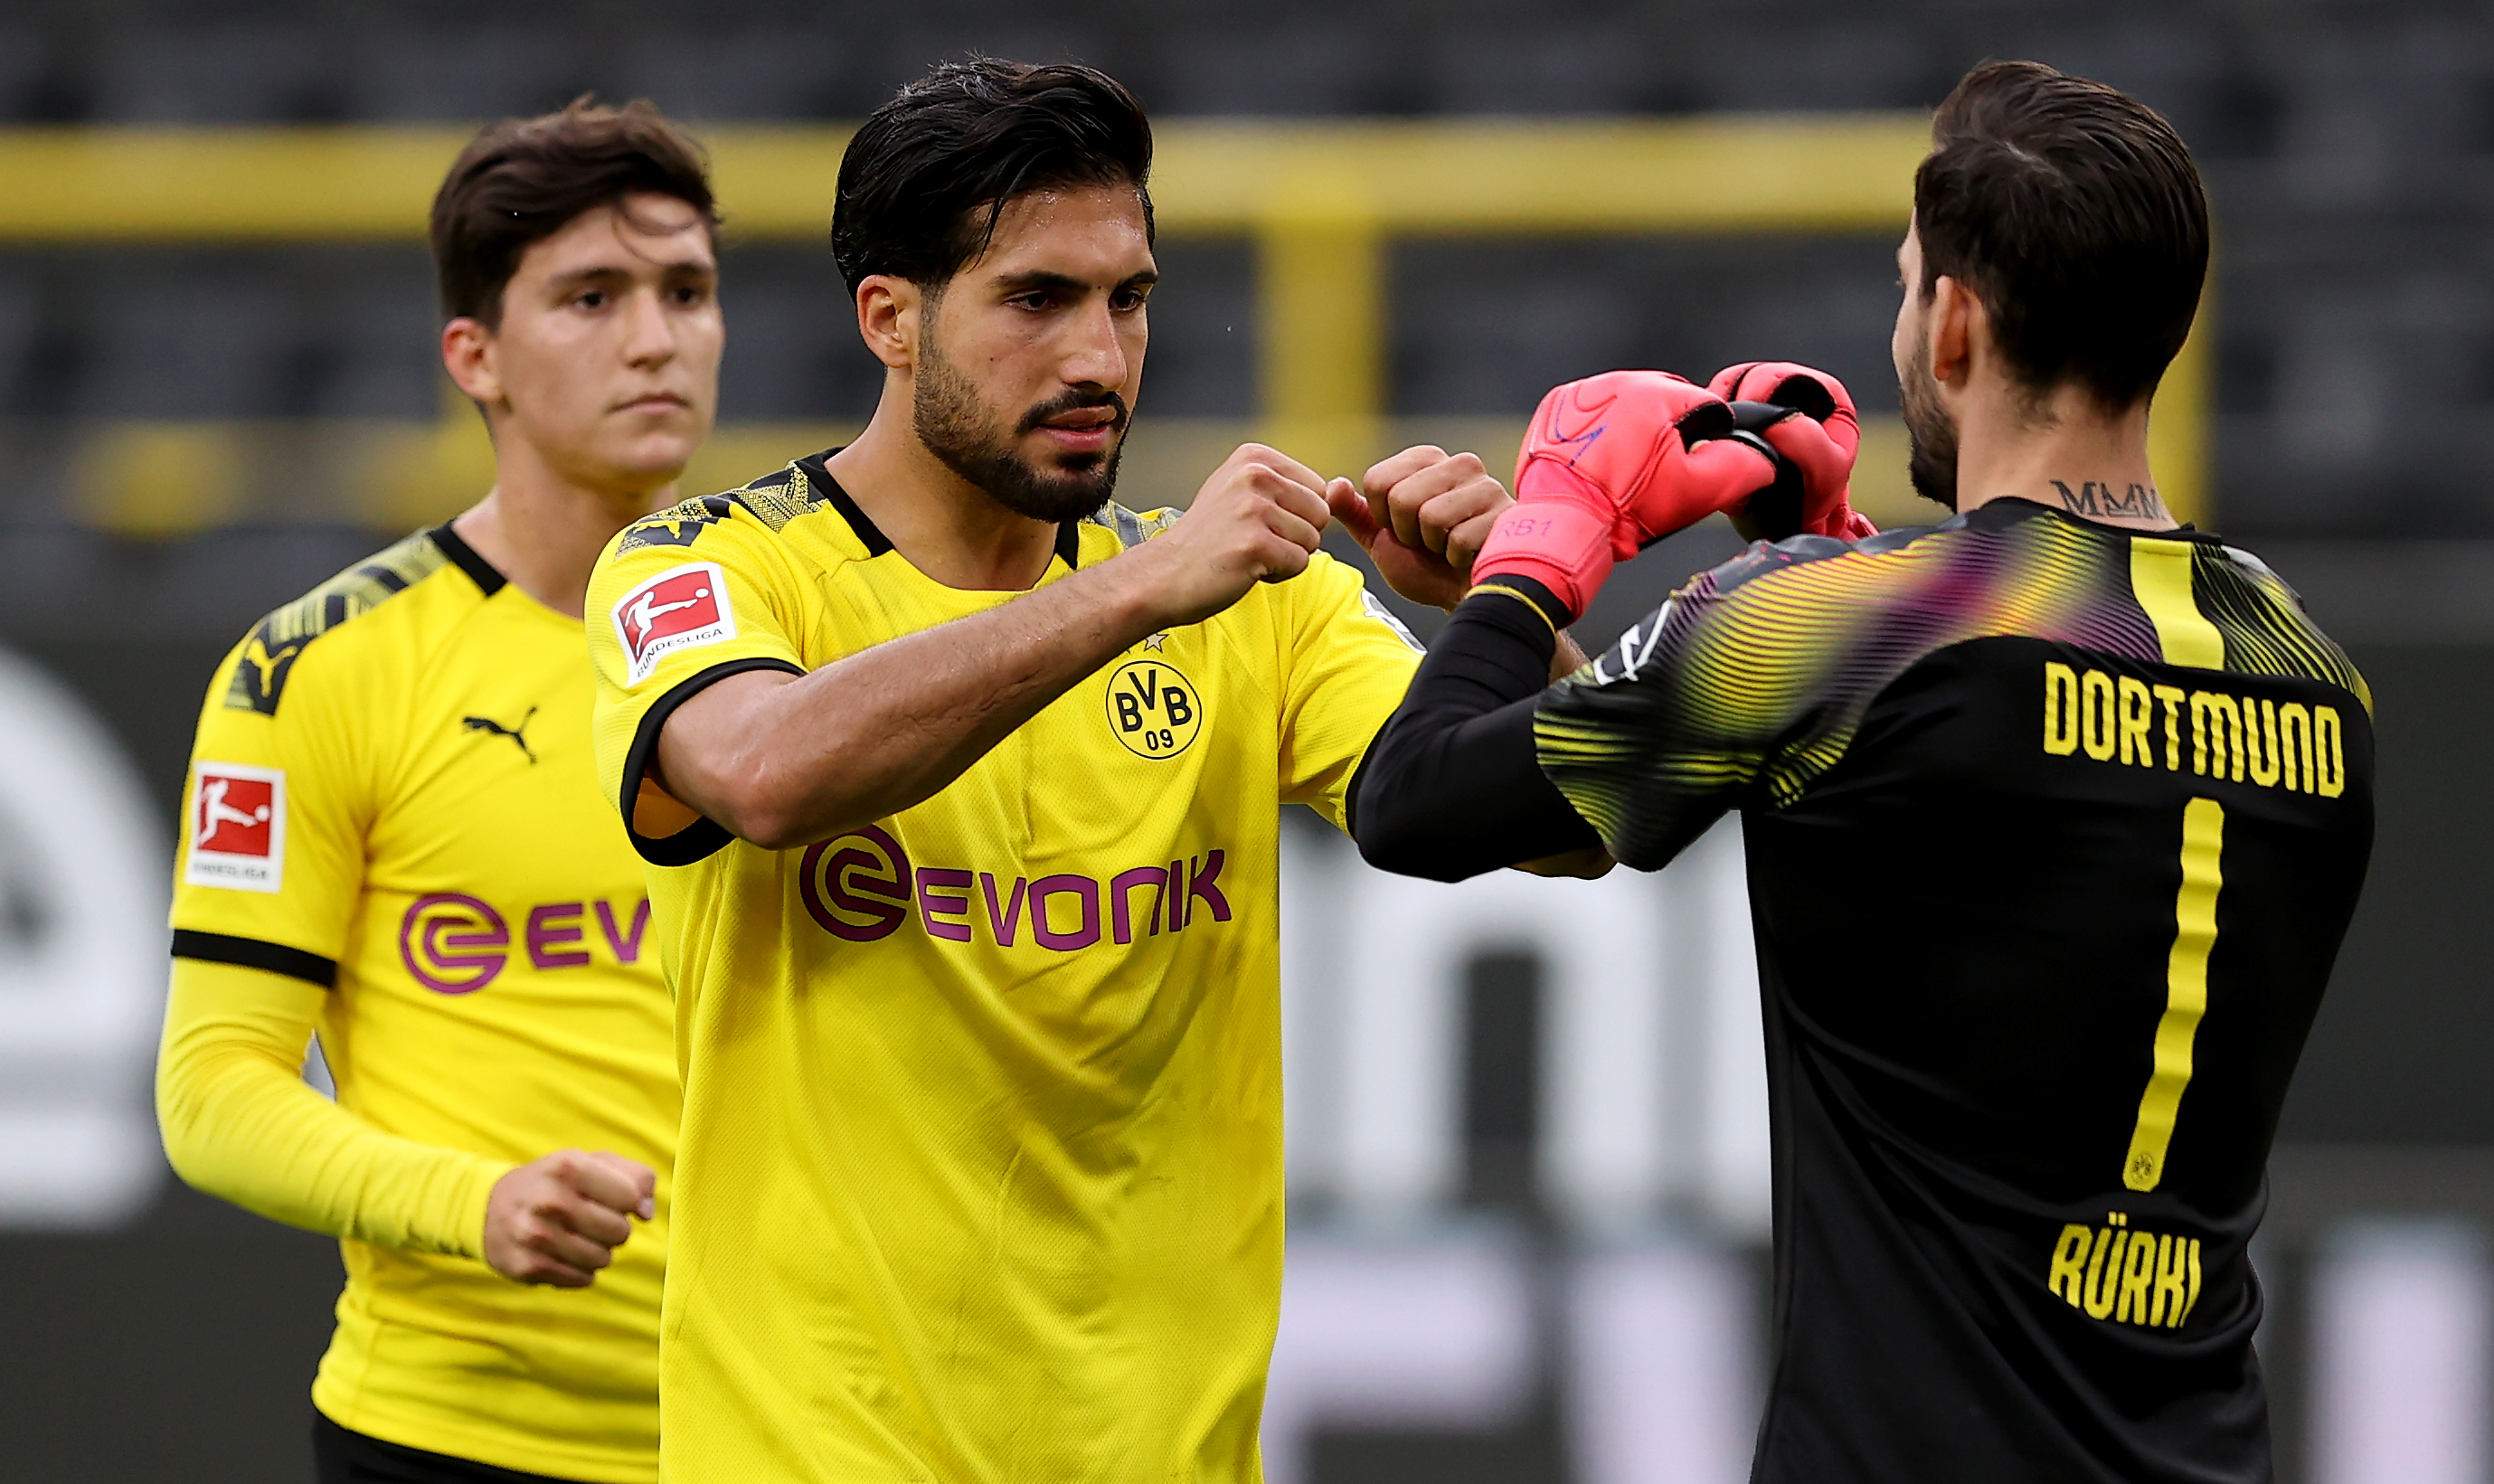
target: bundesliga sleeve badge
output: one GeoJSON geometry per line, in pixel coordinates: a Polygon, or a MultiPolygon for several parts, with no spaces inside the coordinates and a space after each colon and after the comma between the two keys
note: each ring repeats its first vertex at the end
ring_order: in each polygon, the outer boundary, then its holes
{"type": "Polygon", "coordinates": [[[198,762],[190,814],[185,880],[188,885],[275,893],[282,890],[286,825],[286,785],[285,771],[204,760],[198,762]]]}
{"type": "Polygon", "coordinates": [[[661,658],[671,651],[734,638],[737,630],[720,568],[714,562],[697,562],[676,566],[632,590],[615,605],[611,616],[626,660],[626,685],[638,684],[653,672],[661,658]]]}

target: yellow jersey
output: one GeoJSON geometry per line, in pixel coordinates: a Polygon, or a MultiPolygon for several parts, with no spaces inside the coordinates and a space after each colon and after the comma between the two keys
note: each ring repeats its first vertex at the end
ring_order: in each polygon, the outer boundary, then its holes
{"type": "Polygon", "coordinates": [[[388,1441],[532,1473],[632,1484],[656,1478],[656,1337],[678,1100],[667,992],[657,967],[642,868],[595,783],[582,626],[510,586],[446,527],[401,542],[268,617],[230,653],[213,681],[198,729],[172,913],[177,984],[159,1089],[168,1144],[187,1176],[273,1215],[339,1232],[348,1278],[312,1394],[316,1407],[340,1425],[388,1441]],[[523,1287],[480,1261],[484,1202],[494,1181],[513,1166],[563,1147],[612,1150],[658,1170],[658,1219],[637,1229],[588,1289],[523,1287]],[[337,1089],[337,1110],[307,1097],[262,1099],[268,1116],[239,1117],[245,1059],[220,1055],[218,1041],[256,1011],[220,1000],[249,997],[268,974],[328,989],[304,993],[337,1089]],[[359,1124],[328,1149],[319,1120],[359,1124]]]}
{"type": "MultiPolygon", "coordinates": [[[[925,803],[806,849],[762,850],[707,822],[635,844],[650,862],[655,926],[676,998],[685,1105],[662,1359],[663,1471],[673,1480],[1257,1480],[1257,1430],[1279,1297],[1284,1233],[1277,898],[1278,804],[1306,803],[1340,824],[1354,771],[1416,669],[1417,648],[1347,568],[1320,555],[1297,579],[1262,586],[1210,621],[1151,635],[1072,688],[925,803]]],[[[600,560],[589,599],[601,775],[629,818],[662,723],[680,702],[723,676],[759,667],[802,674],[874,645],[992,608],[1017,594],[941,587],[897,554],[812,456],[733,494],[690,501],[626,530],[600,560]]],[[[1063,527],[1043,585],[1141,543],[1175,517],[1113,508],[1063,527]]]]}

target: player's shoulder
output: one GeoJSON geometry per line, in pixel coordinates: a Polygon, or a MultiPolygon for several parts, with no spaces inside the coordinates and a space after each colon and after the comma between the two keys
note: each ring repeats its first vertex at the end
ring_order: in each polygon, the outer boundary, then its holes
{"type": "Polygon", "coordinates": [[[1383,602],[1369,585],[1366,572],[1357,565],[1322,551],[1312,554],[1307,568],[1288,583],[1260,586],[1258,591],[1288,601],[1299,615],[1302,626],[1337,622],[1381,623],[1415,652],[1423,648],[1403,621],[1383,602]]]}
{"type": "Polygon", "coordinates": [[[2356,696],[2368,715],[2374,704],[2368,683],[2348,652],[2312,619],[2300,594],[2259,556],[2240,546],[2209,536],[2196,545],[2193,578],[2198,603],[2224,638],[2228,668],[2248,673],[2304,677],[2334,684],[2356,696]]]}
{"type": "Polygon", "coordinates": [[[1939,526],[1898,527],[1856,540],[1803,533],[1776,542],[1754,541],[1732,558],[1694,575],[1674,591],[1653,625],[1638,625],[1650,641],[1668,631],[1688,636],[1714,630],[1779,629],[1796,624],[1814,630],[1830,622],[1857,622],[1885,594],[1911,585],[1929,563],[1920,559],[1945,547],[1967,527],[1962,516],[1939,526]]]}
{"type": "Polygon", "coordinates": [[[222,698],[224,708],[274,716],[311,656],[318,668],[372,678],[380,667],[378,654],[395,647],[413,652],[425,649],[424,635],[453,626],[502,587],[504,579],[446,525],[409,536],[366,558],[264,616],[247,632],[231,653],[222,698]]]}
{"type": "Polygon", "coordinates": [[[1372,590],[1362,566],[1319,550],[1300,572],[1285,581],[1256,584],[1235,603],[1208,622],[1242,641],[1235,650],[1277,667],[1269,673],[1277,680],[1303,665],[1329,666],[1356,655],[1401,674],[1405,681],[1426,650],[1404,621],[1372,590]]]}
{"type": "Polygon", "coordinates": [[[2208,534],[2195,543],[2194,576],[2200,586],[2217,588],[2219,603],[2235,594],[2249,596],[2275,618],[2319,637],[2322,632],[2299,592],[2261,556],[2238,544],[2208,534]]]}
{"type": "Polygon", "coordinates": [[[826,463],[836,449],[800,457],[733,490],[692,498],[630,524],[619,534],[611,550],[610,563],[639,566],[670,558],[693,562],[712,551],[748,555],[760,550],[801,555],[816,566],[832,566],[879,555],[891,547],[830,472],[826,463]]]}
{"type": "Polygon", "coordinates": [[[1803,533],[1777,542],[1755,541],[1732,558],[1700,574],[1691,586],[1710,597],[1727,597],[1746,589],[1810,589],[1857,581],[1873,571],[1895,570],[1901,563],[1897,559],[1927,554],[1936,545],[1948,545],[1950,535],[1969,529],[1969,518],[1961,516],[1941,525],[1896,527],[1856,540],[1803,533]]]}
{"type": "MultiPolygon", "coordinates": [[[[1408,627],[1368,590],[1362,570],[1319,550],[1302,572],[1286,582],[1258,584],[1211,623],[1267,625],[1279,632],[1295,634],[1299,643],[1319,642],[1332,620],[1360,624],[1376,623],[1415,653],[1423,648],[1408,627]]],[[[1158,507],[1140,511],[1111,502],[1070,526],[1072,540],[1060,543],[1060,553],[1080,558],[1071,563],[1078,567],[1108,559],[1159,536],[1186,513],[1177,507],[1158,507]]]]}
{"type": "Polygon", "coordinates": [[[1939,594],[2006,574],[2018,582],[2109,579],[2127,567],[2128,533],[2076,520],[2029,500],[1995,500],[1932,525],[1896,527],[1857,540],[1806,534],[1776,542],[1754,542],[1741,554],[1697,577],[1679,595],[1687,606],[1718,605],[1741,613],[1770,613],[1793,604],[1814,607],[1825,601],[1860,606],[1922,591],[1938,601],[1939,594]]]}
{"type": "Polygon", "coordinates": [[[1139,511],[1112,502],[1070,525],[1079,565],[1087,565],[1141,545],[1169,530],[1184,513],[1173,506],[1139,511]]]}

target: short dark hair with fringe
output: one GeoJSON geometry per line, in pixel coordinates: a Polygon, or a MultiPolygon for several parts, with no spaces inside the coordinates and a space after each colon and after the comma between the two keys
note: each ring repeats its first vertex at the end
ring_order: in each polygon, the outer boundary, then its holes
{"type": "Polygon", "coordinates": [[[504,289],[530,246],[559,231],[581,213],[644,193],[671,196],[694,207],[715,238],[718,220],[704,152],[698,143],[646,101],[636,100],[618,109],[583,97],[560,111],[526,119],[506,119],[481,130],[453,164],[433,201],[429,234],[444,315],[499,325],[504,289]]]}
{"type": "Polygon", "coordinates": [[[847,145],[838,176],[832,235],[835,259],[852,293],[869,275],[892,275],[934,290],[985,253],[1007,203],[1034,192],[1079,186],[1132,186],[1141,198],[1147,235],[1153,228],[1147,184],[1152,156],[1151,129],[1140,104],[1122,85],[1091,68],[1074,65],[1032,65],[975,58],[943,66],[903,89],[870,115],[847,145]]]}

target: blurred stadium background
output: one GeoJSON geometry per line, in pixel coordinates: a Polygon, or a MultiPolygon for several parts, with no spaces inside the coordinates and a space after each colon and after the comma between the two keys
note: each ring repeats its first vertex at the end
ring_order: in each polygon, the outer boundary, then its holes
{"type": "MultiPolygon", "coordinates": [[[[295,1481],[306,1477],[304,1392],[339,1278],[333,1248],[182,1191],[164,1171],[147,1112],[167,853],[190,722],[213,661],[251,620],[398,532],[466,504],[491,473],[474,419],[445,398],[420,214],[439,170],[474,124],[577,96],[649,97],[714,138],[730,223],[723,429],[694,481],[734,484],[863,421],[876,388],[821,240],[842,126],[934,61],[967,52],[1092,61],[1133,85],[1162,124],[1163,268],[1149,380],[1121,498],[1179,502],[1231,442],[1256,432],[1342,471],[1399,438],[1469,442],[1498,462],[1548,383],[1623,364],[1688,371],[1769,353],[1835,369],[1875,416],[1861,486],[1882,519],[1911,518],[1885,350],[1919,118],[1979,58],[2027,55],[2131,89],[2174,117],[2207,172],[2221,237],[2209,310],[2158,411],[2160,471],[2208,524],[2261,550],[2358,656],[2379,695],[2384,787],[2373,881],[2286,1116],[2263,1257],[2282,1476],[2315,1484],[2484,1484],[2494,1476],[2494,1308],[2484,1226],[2494,1215],[2493,860],[2494,692],[2494,17],[2480,2],[1915,0],[1747,8],[1576,0],[1088,6],[1075,19],[1008,4],[348,4],[341,0],[16,0],[0,16],[0,1481],[295,1481]]],[[[1721,833],[1664,875],[1581,886],[1495,879],[1452,891],[1380,878],[1317,827],[1288,836],[1293,1261],[1266,1436],[1276,1484],[1403,1480],[1728,1484],[1743,1477],[1766,1336],[1764,1114],[1736,836],[1721,833]]],[[[1630,567],[1583,631],[1598,643],[1734,539],[1701,528],[1630,567]]],[[[1893,894],[1899,933],[1948,931],[1948,884],[1930,881],[1893,894]]]]}

